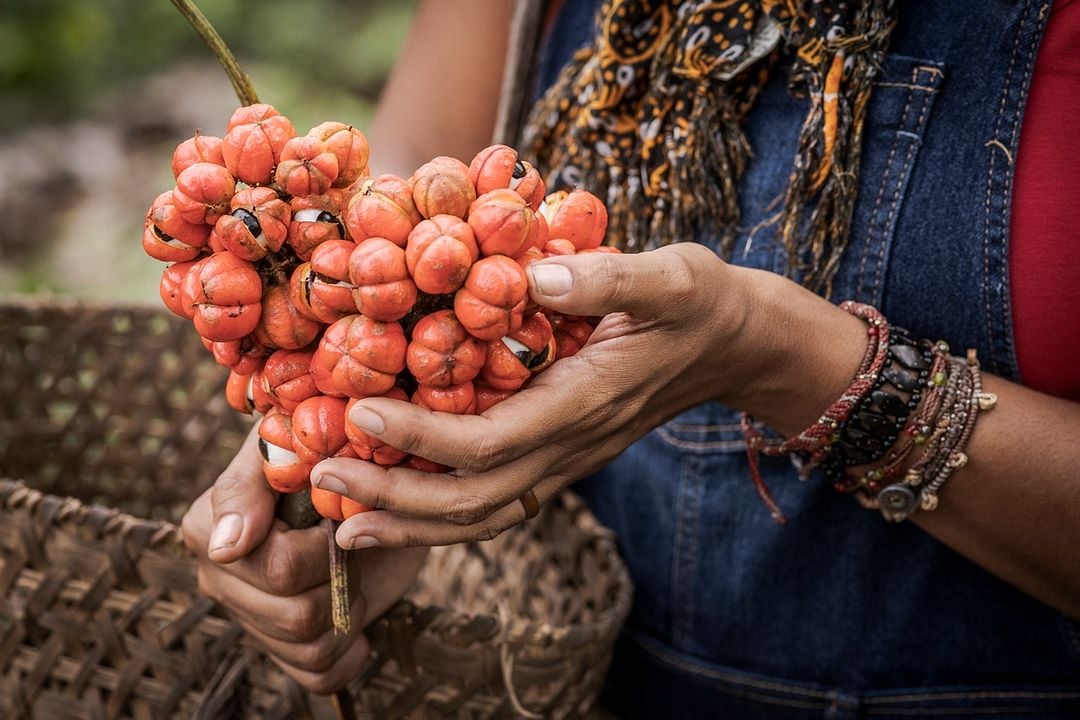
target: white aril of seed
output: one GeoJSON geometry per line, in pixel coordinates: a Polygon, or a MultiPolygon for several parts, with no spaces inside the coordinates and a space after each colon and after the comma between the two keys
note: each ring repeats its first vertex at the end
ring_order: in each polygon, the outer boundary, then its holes
{"type": "Polygon", "coordinates": [[[300,463],[298,456],[294,452],[265,441],[266,455],[267,463],[272,466],[288,466],[300,463]]]}
{"type": "Polygon", "coordinates": [[[314,222],[318,221],[319,215],[325,211],[313,208],[298,210],[293,216],[293,219],[300,222],[314,222]]]}
{"type": "Polygon", "coordinates": [[[502,342],[515,356],[519,356],[523,353],[527,355],[532,355],[533,351],[521,342],[508,336],[503,336],[502,342]]]}

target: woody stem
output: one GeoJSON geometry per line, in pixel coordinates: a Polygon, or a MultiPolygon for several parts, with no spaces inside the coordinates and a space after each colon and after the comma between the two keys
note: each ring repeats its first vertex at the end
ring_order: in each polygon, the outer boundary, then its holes
{"type": "Polygon", "coordinates": [[[338,545],[335,540],[336,532],[340,523],[333,520],[328,520],[328,534],[331,576],[331,598],[332,620],[335,635],[340,634],[348,634],[350,630],[350,624],[348,589],[348,573],[347,552],[338,545]]]}
{"type": "Polygon", "coordinates": [[[229,49],[220,35],[192,0],[171,0],[174,6],[179,10],[217,58],[227,74],[242,106],[255,104],[259,101],[249,76],[242,71],[235,57],[229,49]]]}

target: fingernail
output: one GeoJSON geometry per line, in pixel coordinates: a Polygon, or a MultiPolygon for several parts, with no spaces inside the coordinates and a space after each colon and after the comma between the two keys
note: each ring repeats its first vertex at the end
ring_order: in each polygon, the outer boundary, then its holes
{"type": "Polygon", "coordinates": [[[347,495],[347,487],[341,480],[331,475],[323,474],[312,479],[315,486],[322,490],[337,493],[343,495],[347,495]]]}
{"type": "Polygon", "coordinates": [[[382,417],[369,408],[359,405],[354,407],[350,415],[351,422],[357,427],[365,432],[375,435],[382,434],[385,430],[385,423],[382,417]]]}
{"type": "Polygon", "coordinates": [[[243,528],[243,519],[238,513],[229,513],[222,516],[215,525],[209,543],[209,550],[214,551],[235,545],[239,541],[243,528]]]}
{"type": "Polygon", "coordinates": [[[553,297],[567,294],[573,287],[573,277],[569,269],[562,265],[556,264],[545,264],[543,265],[529,265],[528,270],[532,277],[534,287],[540,294],[553,297]]]}
{"type": "Polygon", "coordinates": [[[375,537],[364,535],[359,535],[349,539],[347,544],[349,549],[360,549],[374,547],[380,545],[380,541],[375,537]]]}

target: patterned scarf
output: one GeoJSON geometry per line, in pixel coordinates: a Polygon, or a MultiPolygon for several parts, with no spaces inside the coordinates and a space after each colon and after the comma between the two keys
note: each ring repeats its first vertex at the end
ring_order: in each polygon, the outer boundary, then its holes
{"type": "Polygon", "coordinates": [[[894,23],[894,0],[720,0],[606,0],[597,18],[599,32],[594,46],[577,51],[571,64],[533,110],[525,131],[524,148],[554,187],[584,187],[604,199],[610,211],[609,242],[631,252],[694,238],[697,229],[713,226],[723,231],[721,254],[729,258],[739,222],[737,184],[752,153],[741,126],[779,56],[794,56],[788,90],[810,99],[782,206],[772,219],[788,255],[788,274],[818,292],[826,292],[846,243],[855,199],[863,122],[872,86],[894,23]]]}

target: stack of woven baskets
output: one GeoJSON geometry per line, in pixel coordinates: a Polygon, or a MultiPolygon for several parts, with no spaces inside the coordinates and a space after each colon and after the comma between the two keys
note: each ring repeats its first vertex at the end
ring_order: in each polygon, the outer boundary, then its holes
{"type": "MultiPolygon", "coordinates": [[[[196,494],[210,484],[241,442],[249,420],[227,408],[222,390],[225,378],[185,323],[158,310],[9,299],[0,303],[0,718],[338,718],[328,699],[307,695],[254,647],[212,601],[198,594],[194,563],[184,549],[175,523],[196,494]]],[[[439,718],[584,717],[590,710],[611,657],[614,640],[629,608],[632,587],[611,536],[576,498],[565,494],[533,520],[488,543],[435,549],[412,592],[367,630],[375,652],[369,665],[351,686],[358,718],[439,718]]]]}

